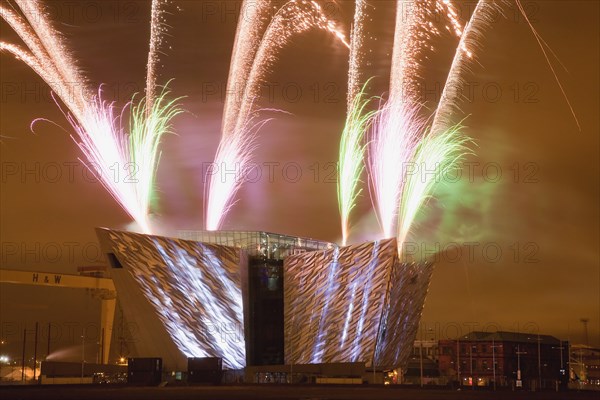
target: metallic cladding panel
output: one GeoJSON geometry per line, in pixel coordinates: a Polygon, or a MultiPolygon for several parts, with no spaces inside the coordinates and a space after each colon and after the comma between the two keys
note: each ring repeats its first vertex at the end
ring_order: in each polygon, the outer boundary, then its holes
{"type": "Polygon", "coordinates": [[[402,263],[397,260],[393,267],[390,281],[388,297],[383,312],[381,328],[379,334],[375,359],[375,364],[379,367],[405,367],[413,348],[414,342],[433,270],[433,264],[428,262],[412,263],[402,263]]]}
{"type": "Polygon", "coordinates": [[[127,342],[128,356],[162,357],[163,365],[170,370],[181,371],[187,367],[187,358],[171,339],[170,335],[158,314],[154,312],[153,304],[146,300],[144,293],[134,277],[125,269],[112,269],[111,275],[118,293],[118,298],[122,310],[123,316],[127,322],[127,326],[131,334],[131,340],[127,342]]]}
{"type": "MultiPolygon", "coordinates": [[[[224,367],[235,369],[245,367],[246,354],[244,336],[244,322],[241,266],[247,262],[245,253],[232,247],[126,232],[97,229],[104,252],[112,252],[137,283],[146,302],[150,304],[179,351],[187,357],[222,357],[224,367]]],[[[168,349],[158,348],[155,354],[168,349]]],[[[125,309],[129,306],[125,303],[121,305],[125,309]]],[[[141,331],[140,340],[145,336],[141,331]]],[[[113,277],[118,280],[119,273],[113,277]]]]}
{"type": "Polygon", "coordinates": [[[324,251],[309,252],[287,257],[284,262],[284,281],[285,359],[286,364],[304,364],[342,362],[364,362],[368,364],[372,362],[381,321],[382,311],[386,303],[391,270],[396,260],[396,239],[388,239],[324,251]]]}

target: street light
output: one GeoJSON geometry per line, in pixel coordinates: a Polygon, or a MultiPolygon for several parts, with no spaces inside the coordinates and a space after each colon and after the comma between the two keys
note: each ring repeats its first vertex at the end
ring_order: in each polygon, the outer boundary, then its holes
{"type": "Polygon", "coordinates": [[[538,366],[538,380],[539,390],[541,390],[542,386],[541,364],[541,339],[539,334],[538,332],[537,339],[537,346],[538,366]]]}
{"type": "MultiPolygon", "coordinates": [[[[564,346],[563,348],[562,340],[560,340],[560,346],[558,347],[551,347],[554,349],[559,349],[560,353],[560,373],[559,375],[560,379],[560,383],[562,386],[563,378],[563,377],[565,374],[563,359],[563,352],[564,346]]],[[[557,389],[558,391],[558,386],[557,389]]]]}
{"type": "Polygon", "coordinates": [[[423,345],[422,334],[421,336],[420,344],[419,348],[420,364],[420,387],[422,388],[424,384],[423,363],[423,345]]]}
{"type": "Polygon", "coordinates": [[[493,363],[493,389],[495,392],[496,388],[496,367],[495,348],[498,347],[502,347],[502,345],[495,345],[495,340],[496,339],[492,338],[492,343],[493,363]]]}
{"type": "Polygon", "coordinates": [[[83,335],[81,336],[82,340],[82,354],[81,373],[81,383],[83,383],[84,376],[84,372],[85,354],[85,331],[83,331],[83,335]]]}
{"type": "Polygon", "coordinates": [[[475,387],[475,380],[473,374],[473,367],[472,352],[473,348],[476,348],[476,346],[472,344],[470,346],[470,377],[472,389],[473,391],[475,387]]]}
{"type": "Polygon", "coordinates": [[[460,373],[460,338],[458,338],[457,341],[457,373],[459,389],[462,385],[460,373]]]}
{"type": "Polygon", "coordinates": [[[517,352],[516,352],[518,359],[517,379],[516,387],[522,387],[521,375],[520,362],[520,355],[523,354],[527,354],[527,352],[521,352],[520,349],[520,345],[517,345],[517,352]]]}
{"type": "Polygon", "coordinates": [[[496,389],[496,368],[495,362],[496,364],[495,357],[495,348],[494,339],[492,339],[492,343],[493,361],[493,386],[494,392],[496,389]]]}

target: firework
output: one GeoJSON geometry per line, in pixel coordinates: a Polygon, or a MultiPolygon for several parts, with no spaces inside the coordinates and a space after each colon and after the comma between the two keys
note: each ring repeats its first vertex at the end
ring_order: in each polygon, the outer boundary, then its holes
{"type": "Polygon", "coordinates": [[[349,219],[350,213],[355,206],[356,200],[360,193],[358,188],[360,181],[360,177],[364,168],[364,156],[366,147],[363,142],[363,137],[372,119],[374,112],[364,112],[369,100],[364,100],[363,92],[359,92],[354,98],[346,117],[346,121],[340,143],[338,168],[339,172],[337,184],[338,202],[341,220],[343,245],[346,245],[349,234],[349,219]]]}
{"type": "Polygon", "coordinates": [[[545,59],[566,102],[572,116],[580,132],[581,130],[581,126],[574,109],[561,82],[549,57],[548,52],[550,52],[560,63],[560,61],[556,55],[534,27],[529,18],[520,0],[515,0],[515,2],[519,11],[522,15],[530,28],[543,54],[545,59]]]}
{"type": "Polygon", "coordinates": [[[370,137],[368,166],[372,189],[371,193],[377,212],[377,216],[385,238],[393,237],[397,221],[398,206],[403,185],[405,168],[412,159],[425,125],[423,119],[418,116],[420,108],[411,97],[415,92],[406,91],[403,85],[412,86],[416,81],[418,68],[417,55],[425,40],[416,33],[426,17],[425,9],[421,3],[397,0],[396,21],[390,81],[390,93],[388,102],[381,106],[374,121],[370,137]]]}
{"type": "Polygon", "coordinates": [[[261,35],[270,20],[266,17],[271,6],[267,0],[244,0],[242,4],[241,13],[237,27],[237,31],[230,63],[230,69],[227,84],[227,95],[223,111],[222,130],[224,136],[232,134],[234,130],[241,103],[245,95],[243,90],[245,81],[250,72],[254,58],[260,44],[261,35]]]}
{"type": "Polygon", "coordinates": [[[149,234],[148,207],[159,157],[158,145],[162,136],[170,130],[170,119],[180,112],[174,103],[165,100],[166,90],[155,99],[157,53],[162,32],[160,7],[164,0],[152,0],[151,40],[148,64],[147,95],[143,105],[132,106],[132,116],[129,136],[121,124],[123,111],[117,115],[114,103],[103,100],[101,88],[94,94],[75,64],[64,42],[51,26],[43,9],[37,0],[15,0],[25,18],[10,9],[0,5],[0,14],[24,42],[28,50],[10,43],[0,42],[0,51],[12,54],[31,68],[46,81],[66,109],[57,104],[75,131],[73,139],[86,157],[87,162],[83,162],[95,174],[106,189],[121,206],[139,225],[142,231],[149,234]]]}
{"type": "Polygon", "coordinates": [[[158,54],[163,38],[165,31],[165,26],[163,22],[163,7],[168,0],[152,0],[151,9],[151,27],[149,49],[147,62],[146,85],[146,105],[147,117],[151,118],[149,113],[154,109],[153,104],[156,93],[155,92],[157,83],[157,67],[159,60],[158,54]]]}
{"type": "Polygon", "coordinates": [[[95,175],[110,194],[139,225],[141,230],[145,233],[150,233],[150,227],[146,211],[140,208],[135,186],[139,180],[141,174],[136,165],[130,161],[129,155],[130,147],[125,132],[120,124],[121,118],[115,114],[115,108],[114,103],[103,101],[100,89],[98,94],[87,101],[83,118],[75,118],[64,110],[63,113],[74,129],[77,135],[71,136],[85,156],[86,160],[79,159],[95,175]]]}
{"type": "Polygon", "coordinates": [[[79,75],[57,34],[50,28],[44,18],[45,16],[39,8],[36,2],[23,2],[18,2],[21,7],[31,7],[23,14],[27,17],[27,21],[13,10],[0,5],[0,16],[8,23],[24,42],[28,50],[22,48],[11,43],[0,42],[0,50],[8,52],[24,62],[31,68],[46,82],[72,113],[79,118],[83,117],[83,111],[85,107],[84,97],[93,97],[87,89],[85,82],[79,75]],[[62,60],[68,63],[62,69],[57,67],[62,60]],[[69,76],[78,76],[77,80],[69,80],[69,76]],[[43,36],[38,36],[37,31],[43,32],[43,36]],[[57,53],[65,53],[61,55],[57,53]]]}
{"type": "MultiPolygon", "coordinates": [[[[350,47],[343,33],[336,28],[333,22],[326,18],[319,4],[314,1],[300,0],[291,0],[276,12],[269,24],[261,40],[248,75],[239,112],[237,116],[235,132],[243,132],[242,127],[247,126],[247,121],[252,118],[251,114],[255,105],[255,101],[259,98],[261,85],[276,60],[276,54],[294,37],[314,28],[321,29],[331,33],[342,42],[345,46],[350,47]]],[[[237,77],[236,81],[241,82],[244,77],[237,77]]]]}
{"type": "Polygon", "coordinates": [[[390,82],[390,98],[392,102],[412,100],[417,101],[416,97],[419,91],[418,85],[421,78],[421,64],[427,57],[425,52],[434,50],[432,43],[433,39],[441,33],[434,22],[440,14],[449,19],[451,26],[446,28],[452,33],[460,37],[462,32],[456,9],[450,0],[396,0],[396,18],[390,82]]]}
{"type": "Polygon", "coordinates": [[[369,147],[369,160],[368,165],[372,188],[371,192],[377,211],[377,216],[385,238],[390,238],[394,236],[397,219],[398,205],[401,200],[402,186],[405,180],[406,169],[412,160],[425,126],[424,120],[418,116],[419,107],[411,103],[399,102],[390,102],[379,109],[372,125],[369,147]]]}
{"type": "Polygon", "coordinates": [[[416,45],[414,38],[414,27],[419,16],[414,12],[406,13],[405,7],[416,6],[414,2],[397,1],[396,21],[390,82],[390,98],[387,103],[381,106],[373,123],[370,136],[368,169],[372,188],[371,193],[377,216],[385,238],[393,237],[397,214],[397,207],[400,200],[404,167],[412,157],[424,124],[418,119],[418,109],[411,103],[404,100],[403,86],[409,78],[415,76],[417,67],[413,63],[416,45]]]}
{"type": "MultiPolygon", "coordinates": [[[[259,27],[265,22],[262,20],[264,7],[259,9],[254,17],[242,22],[237,34],[245,32],[253,32],[248,45],[237,45],[242,38],[236,38],[235,56],[240,56],[241,60],[232,60],[231,64],[237,73],[247,73],[247,76],[239,76],[230,74],[228,86],[245,81],[244,91],[238,92],[236,87],[228,96],[244,94],[240,101],[226,99],[226,111],[224,118],[221,139],[214,163],[215,167],[230,170],[242,170],[252,157],[257,131],[267,121],[255,122],[259,117],[254,114],[255,100],[259,97],[260,87],[276,59],[276,53],[288,43],[291,37],[301,34],[313,28],[318,28],[330,32],[348,47],[345,37],[325,15],[319,4],[314,1],[298,0],[291,0],[278,10],[270,21],[260,41],[256,42],[256,36],[260,31],[259,27]],[[236,115],[234,126],[232,120],[234,111],[236,115]]],[[[212,174],[205,189],[205,198],[207,198],[205,218],[206,229],[211,230],[219,229],[227,213],[235,203],[234,197],[243,182],[243,178],[238,176],[227,179],[212,174]]],[[[246,18],[243,13],[240,18],[246,18]]]]}
{"type": "Polygon", "coordinates": [[[404,180],[402,186],[398,211],[398,228],[397,232],[398,248],[400,250],[407,237],[419,210],[423,207],[431,196],[435,185],[442,181],[449,171],[456,167],[458,162],[467,150],[466,144],[469,138],[461,134],[461,125],[459,124],[436,134],[430,131],[425,137],[420,140],[415,150],[414,156],[405,169],[404,180]]]}
{"type": "Polygon", "coordinates": [[[414,172],[418,166],[429,168],[440,165],[443,172],[452,166],[452,161],[459,157],[465,140],[460,134],[458,127],[448,128],[449,115],[453,111],[451,106],[456,100],[456,92],[449,91],[448,86],[460,84],[460,71],[466,59],[472,55],[469,49],[474,45],[472,35],[480,22],[482,5],[478,4],[475,13],[465,28],[461,26],[455,6],[448,0],[438,0],[412,1],[398,0],[391,71],[389,101],[379,110],[372,129],[368,166],[372,189],[371,193],[377,216],[385,238],[397,235],[400,243],[404,242],[418,210],[431,192],[435,181],[414,172]],[[461,39],[457,50],[450,77],[444,89],[442,99],[433,118],[433,128],[426,133],[426,121],[420,116],[422,108],[418,96],[418,84],[420,77],[421,62],[425,59],[424,52],[434,50],[431,43],[433,38],[440,33],[434,24],[433,13],[445,15],[449,22],[447,29],[461,39]]]}
{"type": "Polygon", "coordinates": [[[455,167],[458,160],[468,151],[467,146],[468,138],[461,133],[462,124],[451,126],[451,117],[456,110],[456,105],[458,90],[463,84],[462,76],[468,67],[468,61],[473,58],[473,49],[477,48],[478,40],[482,29],[490,20],[490,13],[493,8],[492,3],[485,0],[479,0],[467,24],[463,28],[458,20],[456,11],[450,1],[445,1],[446,14],[452,25],[452,31],[460,38],[441,97],[434,114],[431,126],[426,136],[419,142],[410,166],[410,172],[406,173],[402,187],[399,206],[397,234],[399,252],[406,240],[419,210],[425,205],[433,192],[435,185],[441,181],[448,171],[455,167]]]}
{"type": "Polygon", "coordinates": [[[366,12],[367,4],[366,0],[357,0],[355,5],[354,22],[351,33],[351,37],[349,61],[348,81],[347,104],[347,111],[349,112],[354,103],[354,99],[361,89],[361,73],[360,68],[364,55],[364,24],[366,16],[366,12]]]}
{"type": "Polygon", "coordinates": [[[148,99],[142,99],[136,104],[132,100],[129,134],[129,153],[130,161],[138,173],[136,185],[138,208],[146,212],[150,211],[150,201],[152,201],[156,170],[160,159],[159,144],[164,135],[171,132],[171,120],[183,111],[178,105],[179,98],[172,100],[168,100],[169,91],[165,87],[160,94],[156,95],[149,110],[148,99]]]}
{"type": "Polygon", "coordinates": [[[243,128],[241,134],[236,133],[227,140],[222,140],[217,150],[213,167],[207,171],[208,189],[211,193],[204,193],[208,200],[205,218],[206,230],[218,230],[225,217],[235,202],[235,195],[241,187],[245,174],[245,170],[252,159],[252,154],[256,147],[256,132],[269,120],[263,120],[256,123],[248,121],[248,126],[243,128]],[[234,177],[229,174],[222,174],[220,170],[235,171],[234,177]]]}
{"type": "Polygon", "coordinates": [[[441,97],[433,117],[431,133],[435,134],[439,132],[444,131],[451,125],[451,117],[456,110],[456,103],[460,89],[464,83],[462,76],[467,71],[468,63],[473,58],[473,49],[478,48],[478,43],[482,30],[490,21],[491,12],[495,6],[493,2],[489,2],[485,0],[480,0],[477,4],[469,20],[464,29],[460,31],[461,35],[458,47],[455,53],[441,97]]]}
{"type": "Polygon", "coordinates": [[[367,5],[365,0],[358,0],[355,5],[354,23],[351,32],[348,78],[347,107],[346,119],[340,142],[339,153],[337,189],[338,199],[338,206],[341,220],[342,240],[343,245],[347,244],[350,229],[349,218],[352,210],[361,191],[359,187],[360,179],[364,166],[365,145],[363,143],[363,138],[372,118],[374,113],[365,113],[365,108],[369,103],[363,99],[366,83],[361,92],[360,85],[361,80],[360,67],[363,55],[364,31],[364,23],[367,5]]]}

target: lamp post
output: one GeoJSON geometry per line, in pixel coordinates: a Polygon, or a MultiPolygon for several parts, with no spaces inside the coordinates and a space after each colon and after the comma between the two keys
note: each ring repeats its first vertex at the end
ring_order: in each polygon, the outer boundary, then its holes
{"type": "Polygon", "coordinates": [[[473,373],[473,369],[472,354],[473,346],[474,345],[470,344],[470,353],[469,351],[470,357],[470,378],[472,389],[473,391],[474,389],[474,384],[473,373]]]}
{"type": "Polygon", "coordinates": [[[24,381],[25,379],[25,362],[26,364],[25,353],[26,345],[27,331],[25,328],[23,331],[23,338],[22,357],[22,368],[21,381],[24,381]]]}
{"type": "Polygon", "coordinates": [[[35,325],[34,347],[33,369],[33,378],[34,382],[36,380],[37,364],[37,351],[38,331],[38,322],[36,322],[35,325]]]}
{"type": "Polygon", "coordinates": [[[424,384],[423,363],[423,342],[421,338],[419,347],[420,363],[420,385],[422,388],[424,384]]]}
{"type": "MultiPolygon", "coordinates": [[[[551,347],[554,349],[559,349],[560,353],[560,367],[559,380],[560,378],[559,384],[563,385],[562,384],[563,380],[563,377],[565,374],[563,359],[563,352],[564,346],[563,348],[562,340],[560,340],[560,344],[559,347],[551,347]]],[[[557,392],[558,390],[558,385],[557,387],[557,392]]]]}
{"type": "Polygon", "coordinates": [[[520,355],[523,354],[527,354],[527,352],[521,352],[520,349],[520,345],[517,345],[517,352],[516,350],[518,364],[517,369],[517,382],[516,386],[518,387],[522,387],[521,373],[520,364],[520,355]]]}
{"type": "Polygon", "coordinates": [[[457,341],[457,373],[459,389],[462,385],[460,373],[460,338],[458,338],[457,341]]]}
{"type": "Polygon", "coordinates": [[[83,331],[83,333],[81,337],[82,339],[82,354],[81,373],[81,383],[83,383],[84,376],[84,372],[85,354],[85,331],[83,331]]]}
{"type": "Polygon", "coordinates": [[[501,345],[495,345],[495,340],[493,337],[492,342],[493,364],[493,389],[495,392],[496,388],[496,363],[495,348],[500,348],[503,346],[501,345]]]}
{"type": "Polygon", "coordinates": [[[541,339],[538,332],[537,339],[537,346],[538,366],[538,382],[539,390],[541,390],[542,386],[541,367],[541,339]]]}
{"type": "Polygon", "coordinates": [[[492,340],[492,344],[493,362],[493,389],[495,392],[496,388],[496,370],[495,351],[495,343],[493,338],[492,340]]]}

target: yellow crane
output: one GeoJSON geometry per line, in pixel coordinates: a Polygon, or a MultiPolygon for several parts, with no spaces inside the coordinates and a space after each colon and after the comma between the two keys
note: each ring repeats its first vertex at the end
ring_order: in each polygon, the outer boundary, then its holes
{"type": "Polygon", "coordinates": [[[35,285],[69,288],[89,289],[93,295],[101,300],[101,313],[100,322],[103,347],[102,345],[101,363],[108,362],[114,319],[116,303],[116,290],[112,279],[92,276],[61,274],[44,272],[12,270],[0,269],[0,283],[35,285]]]}

